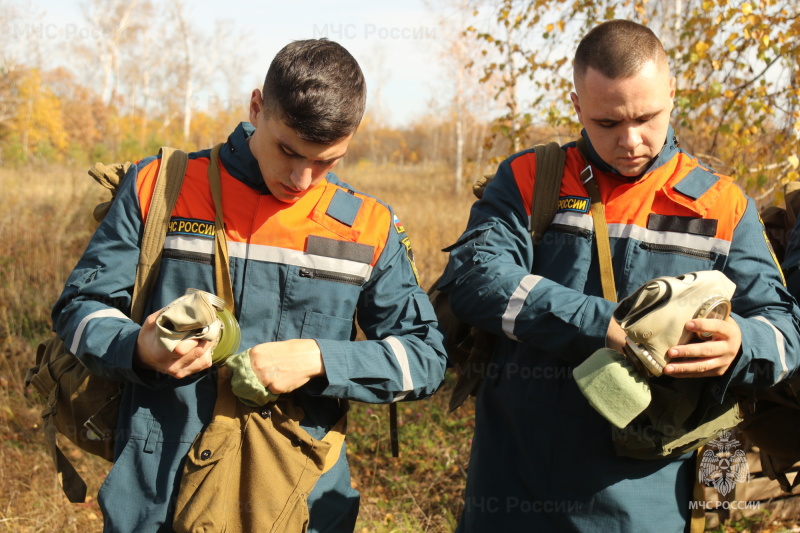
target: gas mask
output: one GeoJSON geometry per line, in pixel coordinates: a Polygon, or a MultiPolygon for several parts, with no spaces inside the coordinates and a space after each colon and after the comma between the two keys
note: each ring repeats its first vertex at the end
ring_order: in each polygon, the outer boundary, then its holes
{"type": "Polygon", "coordinates": [[[625,427],[648,407],[651,397],[648,379],[662,375],[664,367],[670,362],[666,354],[671,347],[710,339],[702,335],[687,331],[684,326],[690,320],[697,318],[727,319],[731,311],[731,300],[736,286],[720,271],[699,271],[675,277],[659,277],[648,282],[620,302],[612,315],[626,333],[626,342],[622,353],[606,348],[597,351],[573,371],[578,387],[593,407],[619,429],[625,427]]]}
{"type": "Polygon", "coordinates": [[[230,374],[232,393],[249,406],[262,406],[277,399],[277,395],[273,394],[261,384],[251,365],[250,349],[238,352],[241,336],[240,326],[231,312],[226,309],[224,300],[208,292],[189,288],[185,295],[175,300],[162,310],[156,320],[158,331],[158,342],[170,352],[182,341],[188,339],[206,339],[211,341],[212,363],[220,367],[225,366],[230,374]]]}
{"type": "Polygon", "coordinates": [[[157,316],[158,342],[167,350],[172,351],[181,341],[189,339],[206,339],[211,341],[212,359],[213,364],[223,364],[226,359],[238,350],[241,337],[241,332],[237,321],[231,312],[226,309],[224,300],[208,292],[190,288],[185,294],[172,302],[157,316]]]}

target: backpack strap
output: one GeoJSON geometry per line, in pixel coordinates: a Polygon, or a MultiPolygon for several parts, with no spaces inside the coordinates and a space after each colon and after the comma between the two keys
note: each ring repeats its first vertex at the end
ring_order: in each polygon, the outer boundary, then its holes
{"type": "Polygon", "coordinates": [[[530,235],[535,246],[540,240],[543,233],[553,220],[558,204],[558,196],[560,191],[566,154],[556,142],[552,142],[534,147],[536,155],[536,177],[531,207],[530,235]],[[539,179],[543,176],[547,179],[539,179]]]}
{"type": "Polygon", "coordinates": [[[181,189],[189,159],[185,152],[167,147],[160,148],[161,162],[147,218],[145,224],[132,300],[131,319],[139,323],[143,317],[146,299],[140,295],[149,295],[157,277],[164,246],[167,226],[181,189]]]}

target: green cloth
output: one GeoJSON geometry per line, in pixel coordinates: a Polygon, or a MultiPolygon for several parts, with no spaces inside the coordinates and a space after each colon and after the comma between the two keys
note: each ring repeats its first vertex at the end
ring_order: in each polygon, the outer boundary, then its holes
{"type": "Polygon", "coordinates": [[[258,407],[277,400],[279,395],[271,393],[267,388],[262,385],[253,371],[250,359],[250,349],[233,355],[226,359],[225,364],[232,372],[231,384],[233,393],[245,404],[254,407],[258,407]]]}
{"type": "Polygon", "coordinates": [[[590,403],[601,415],[618,428],[624,428],[648,407],[651,401],[651,391],[646,379],[639,377],[638,372],[622,354],[610,348],[603,348],[595,352],[573,371],[578,387],[590,403]]]}

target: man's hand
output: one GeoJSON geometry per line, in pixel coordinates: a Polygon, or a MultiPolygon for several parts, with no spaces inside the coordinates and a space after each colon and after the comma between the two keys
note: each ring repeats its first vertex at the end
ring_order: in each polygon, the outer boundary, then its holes
{"type": "Polygon", "coordinates": [[[285,341],[264,343],[254,346],[250,351],[251,365],[260,382],[271,392],[275,394],[280,394],[293,391],[308,382],[311,378],[324,375],[324,365],[319,347],[314,339],[296,339],[285,341]]]}
{"type": "Polygon", "coordinates": [[[724,321],[717,319],[694,319],[686,323],[686,329],[700,334],[704,339],[707,335],[709,340],[673,347],[666,354],[671,360],[664,370],[664,374],[677,378],[690,377],[713,377],[723,375],[734,361],[741,348],[741,331],[738,325],[731,317],[724,321]]]}
{"type": "Polygon", "coordinates": [[[606,342],[606,347],[613,349],[622,353],[622,349],[626,342],[626,333],[615,319],[611,318],[607,331],[606,342]]]}
{"type": "Polygon", "coordinates": [[[171,376],[180,379],[209,368],[212,364],[211,340],[188,339],[180,342],[173,351],[167,351],[158,341],[158,329],[156,325],[156,319],[162,311],[160,309],[146,318],[137,338],[134,360],[139,365],[171,376]]]}

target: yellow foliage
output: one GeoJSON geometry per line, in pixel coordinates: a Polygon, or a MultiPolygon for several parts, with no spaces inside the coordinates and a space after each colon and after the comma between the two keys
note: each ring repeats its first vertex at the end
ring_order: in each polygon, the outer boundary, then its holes
{"type": "Polygon", "coordinates": [[[25,153],[36,153],[41,146],[48,144],[60,152],[67,148],[67,138],[63,122],[61,101],[55,96],[51,90],[43,85],[40,70],[31,68],[22,78],[18,86],[18,99],[20,103],[14,116],[10,121],[9,132],[18,139],[25,153]]]}
{"type": "Polygon", "coordinates": [[[704,41],[698,41],[695,45],[695,49],[700,56],[704,56],[709,49],[710,48],[710,44],[708,42],[704,41]]]}

